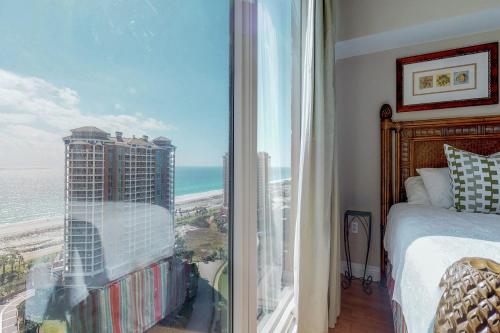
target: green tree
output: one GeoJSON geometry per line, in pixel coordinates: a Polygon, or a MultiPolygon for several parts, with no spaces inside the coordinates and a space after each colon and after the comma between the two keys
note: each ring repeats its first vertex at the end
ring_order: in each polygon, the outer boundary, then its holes
{"type": "Polygon", "coordinates": [[[8,257],[6,255],[2,255],[1,257],[0,255],[0,264],[2,267],[2,273],[1,282],[4,283],[5,276],[6,272],[6,268],[7,262],[8,257]]]}
{"type": "Polygon", "coordinates": [[[16,258],[14,254],[12,253],[11,252],[8,256],[8,261],[10,265],[10,273],[11,277],[14,272],[14,267],[16,260],[16,258]]]}

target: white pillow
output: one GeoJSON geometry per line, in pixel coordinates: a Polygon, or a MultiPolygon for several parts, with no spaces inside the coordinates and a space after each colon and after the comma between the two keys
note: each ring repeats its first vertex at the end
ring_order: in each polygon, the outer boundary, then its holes
{"type": "Polygon", "coordinates": [[[425,187],[430,199],[432,206],[446,208],[448,209],[454,205],[454,203],[450,173],[448,168],[423,168],[421,169],[417,169],[417,171],[422,177],[425,187]]]}
{"type": "Polygon", "coordinates": [[[407,202],[410,204],[431,205],[430,197],[426,190],[423,180],[421,176],[416,176],[414,177],[410,177],[406,179],[404,184],[406,192],[407,198],[407,202]]]}

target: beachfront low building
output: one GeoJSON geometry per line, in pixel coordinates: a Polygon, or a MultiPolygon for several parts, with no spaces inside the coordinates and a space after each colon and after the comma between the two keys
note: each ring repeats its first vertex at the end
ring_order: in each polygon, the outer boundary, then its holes
{"type": "Polygon", "coordinates": [[[127,138],[117,131],[114,137],[99,128],[87,126],[71,130],[70,136],[64,138],[65,148],[65,220],[64,243],[64,284],[71,285],[84,283],[98,285],[117,278],[156,261],[173,255],[174,247],[174,209],[175,201],[174,190],[175,148],[169,139],[162,137],[150,141],[148,136],[127,138]]]}

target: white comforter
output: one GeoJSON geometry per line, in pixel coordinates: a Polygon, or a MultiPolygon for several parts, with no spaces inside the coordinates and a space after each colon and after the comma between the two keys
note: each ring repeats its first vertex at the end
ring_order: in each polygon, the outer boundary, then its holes
{"type": "Polygon", "coordinates": [[[384,241],[384,245],[388,253],[389,259],[393,266],[392,277],[395,281],[395,287],[393,299],[400,304],[409,333],[423,333],[432,332],[435,314],[442,292],[439,286],[439,282],[446,269],[454,262],[464,257],[477,257],[490,258],[500,263],[500,215],[495,215],[460,213],[440,208],[402,203],[392,207],[389,214],[389,219],[384,241]]]}

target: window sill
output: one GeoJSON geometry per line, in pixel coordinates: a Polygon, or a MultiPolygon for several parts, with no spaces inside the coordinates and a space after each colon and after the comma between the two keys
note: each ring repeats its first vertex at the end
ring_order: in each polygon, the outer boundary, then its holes
{"type": "Polygon", "coordinates": [[[282,333],[291,332],[292,330],[294,319],[293,311],[294,307],[293,294],[293,287],[286,287],[283,292],[276,308],[272,313],[267,315],[260,320],[258,326],[258,333],[282,333]]]}

